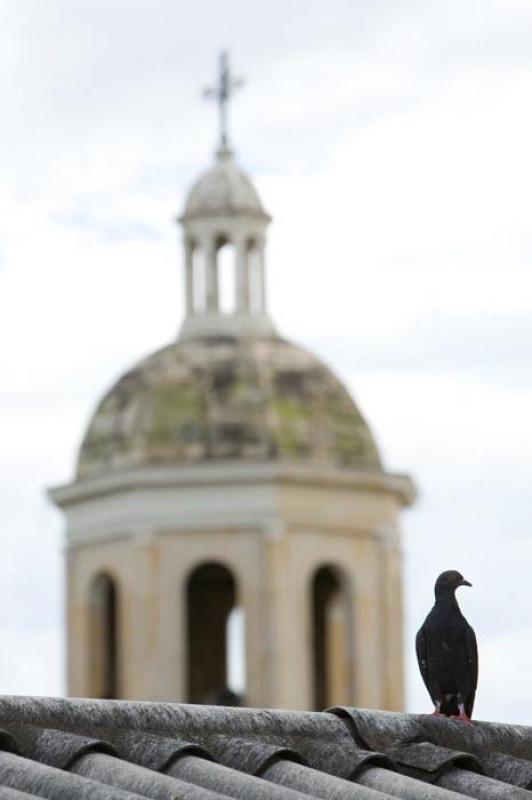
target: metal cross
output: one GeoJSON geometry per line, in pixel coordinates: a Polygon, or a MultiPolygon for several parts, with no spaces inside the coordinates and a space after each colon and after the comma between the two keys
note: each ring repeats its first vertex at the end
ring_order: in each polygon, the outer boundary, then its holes
{"type": "Polygon", "coordinates": [[[242,78],[236,78],[232,75],[230,70],[228,53],[224,51],[219,55],[219,71],[218,82],[216,86],[207,88],[203,91],[203,97],[216,100],[219,108],[220,134],[220,150],[225,150],[229,149],[228,142],[228,103],[235,90],[243,86],[244,82],[242,78]]]}

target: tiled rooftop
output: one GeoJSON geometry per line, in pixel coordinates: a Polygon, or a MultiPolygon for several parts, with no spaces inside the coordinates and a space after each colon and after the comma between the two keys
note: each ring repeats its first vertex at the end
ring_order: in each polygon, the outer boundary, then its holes
{"type": "Polygon", "coordinates": [[[341,707],[321,713],[264,710],[138,702],[6,697],[0,699],[0,798],[86,798],[92,800],[132,800],[140,798],[210,800],[232,797],[247,800],[299,800],[310,797],[332,800],[383,800],[391,797],[418,800],[455,800],[463,796],[483,800],[532,799],[532,728],[483,722],[468,724],[440,718],[341,707]]]}

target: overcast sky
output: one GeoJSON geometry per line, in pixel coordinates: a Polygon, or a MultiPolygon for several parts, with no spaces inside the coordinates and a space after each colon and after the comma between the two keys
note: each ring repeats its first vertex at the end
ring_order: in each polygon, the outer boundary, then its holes
{"type": "Polygon", "coordinates": [[[267,2],[174,0],[3,0],[0,9],[0,470],[0,693],[54,694],[63,692],[62,518],[45,499],[45,487],[70,481],[81,435],[98,398],[124,369],[176,335],[183,309],[182,256],[175,223],[189,185],[211,159],[216,137],[216,109],[201,100],[201,88],[213,80],[219,49],[229,47],[235,69],[247,79],[233,106],[231,127],[240,162],[252,174],[272,219],[268,250],[269,304],[280,331],[323,357],[347,383],[376,435],[388,469],[411,473],[421,491],[417,506],[404,515],[408,709],[423,712],[431,707],[413,658],[413,636],[431,605],[434,577],[445,568],[458,568],[475,586],[460,592],[461,607],[477,631],[481,656],[477,717],[532,724],[532,420],[532,4],[527,0],[271,0],[267,2]]]}

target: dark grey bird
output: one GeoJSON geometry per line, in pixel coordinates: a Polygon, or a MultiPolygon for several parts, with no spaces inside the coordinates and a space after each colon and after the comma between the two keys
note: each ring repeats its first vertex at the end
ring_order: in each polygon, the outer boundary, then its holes
{"type": "Polygon", "coordinates": [[[416,651],[421,674],[435,708],[434,714],[447,716],[470,722],[474,704],[478,675],[478,658],[476,638],[474,631],[462,614],[454,593],[459,586],[472,586],[458,571],[448,570],[438,576],[435,586],[435,603],[416,636],[416,651]]]}

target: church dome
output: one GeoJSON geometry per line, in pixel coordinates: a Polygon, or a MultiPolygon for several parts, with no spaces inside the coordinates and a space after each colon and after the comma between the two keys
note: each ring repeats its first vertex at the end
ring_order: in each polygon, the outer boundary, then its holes
{"type": "Polygon", "coordinates": [[[78,478],[83,479],[122,470],[151,466],[179,466],[218,460],[289,461],[381,470],[379,454],[369,429],[346,389],[328,368],[308,352],[280,338],[273,337],[214,337],[178,341],[149,356],[120,378],[100,403],[89,425],[81,447],[78,464],[78,478]]]}
{"type": "Polygon", "coordinates": [[[228,215],[243,214],[255,216],[267,217],[258,194],[249,177],[234,163],[231,151],[221,149],[218,153],[218,159],[214,166],[202,174],[192,187],[187,197],[183,219],[191,219],[197,217],[216,215],[228,215]]]}

